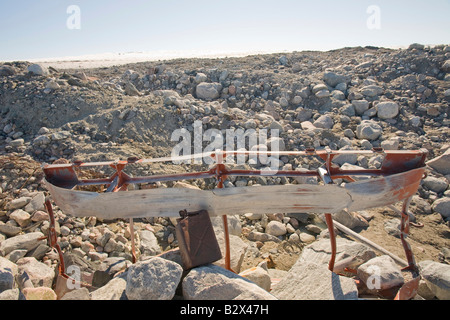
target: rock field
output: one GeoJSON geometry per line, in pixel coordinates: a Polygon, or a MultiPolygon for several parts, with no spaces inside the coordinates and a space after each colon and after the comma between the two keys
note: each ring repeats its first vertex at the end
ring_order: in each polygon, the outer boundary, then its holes
{"type": "MultiPolygon", "coordinates": [[[[224,268],[224,260],[183,272],[175,231],[176,220],[162,217],[134,220],[138,262],[132,263],[129,220],[104,221],[95,217],[81,218],[68,216],[54,204],[59,244],[63,252],[66,267],[76,266],[82,280],[91,286],[61,289],[58,274],[59,257],[46,239],[50,223],[44,204],[48,192],[43,185],[41,164],[61,159],[91,161],[170,156],[177,141],[170,140],[173,131],[184,128],[193,133],[194,123],[201,123],[201,130],[216,129],[223,133],[228,129],[245,130],[279,129],[279,147],[291,151],[328,147],[334,150],[368,150],[379,147],[389,150],[428,150],[426,175],[410,205],[411,227],[409,239],[423,278],[416,299],[450,300],[450,118],[450,45],[428,46],[413,44],[407,49],[391,49],[372,47],[345,48],[326,52],[298,52],[217,59],[182,59],[146,62],[96,69],[56,69],[22,61],[0,64],[0,300],[46,299],[93,300],[215,299],[258,300],[387,299],[409,278],[389,255],[378,252],[338,231],[338,260],[351,256],[358,257],[353,273],[334,274],[326,268],[330,254],[328,232],[323,217],[312,214],[257,213],[229,216],[232,272],[224,268]],[[381,289],[369,289],[370,269],[380,268],[381,289]]],[[[399,235],[400,216],[386,207],[355,213],[342,212],[334,215],[335,220],[404,259],[399,235]]],[[[226,180],[225,187],[303,183],[319,184],[316,179],[253,177],[240,177],[226,180]]],[[[187,165],[166,163],[132,168],[131,175],[145,175],[181,172],[192,169],[187,165]]],[[[378,169],[383,158],[348,155],[336,160],[337,165],[378,169]]],[[[316,169],[321,163],[312,157],[301,159],[286,156],[279,159],[278,168],[288,170],[316,169]]],[[[153,187],[192,187],[211,190],[217,181],[204,180],[157,183],[153,187]]],[[[220,219],[212,219],[219,242],[224,249],[224,235],[220,219]]],[[[260,163],[247,163],[247,167],[258,167],[260,163]]]]}

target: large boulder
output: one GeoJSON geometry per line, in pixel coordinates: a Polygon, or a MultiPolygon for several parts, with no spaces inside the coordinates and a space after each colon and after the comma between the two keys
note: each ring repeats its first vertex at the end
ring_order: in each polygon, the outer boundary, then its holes
{"type": "Polygon", "coordinates": [[[450,265],[436,262],[430,260],[426,260],[418,263],[420,271],[422,277],[425,281],[428,287],[434,294],[438,299],[443,300],[450,300],[450,265]]]}
{"type": "Polygon", "coordinates": [[[211,83],[203,82],[198,84],[196,88],[196,92],[197,98],[207,100],[211,100],[216,99],[221,96],[220,95],[222,89],[222,85],[219,83],[211,83]]]}
{"type": "Polygon", "coordinates": [[[360,139],[375,140],[379,138],[382,133],[382,127],[378,124],[375,122],[371,120],[364,120],[357,126],[356,133],[357,137],[360,139]]]}
{"type": "Polygon", "coordinates": [[[390,101],[384,101],[379,103],[378,103],[376,107],[377,109],[377,116],[381,119],[390,119],[394,118],[398,115],[399,111],[399,106],[396,102],[390,101]]]}
{"type": "Polygon", "coordinates": [[[158,257],[153,257],[148,260],[140,261],[130,267],[127,272],[126,295],[129,300],[170,300],[174,297],[176,289],[180,281],[183,271],[182,267],[177,263],[158,257]]]}
{"type": "Polygon", "coordinates": [[[189,300],[275,300],[276,298],[265,290],[253,282],[243,277],[221,267],[213,265],[208,265],[192,269],[182,281],[182,290],[184,299],[189,300]]]}

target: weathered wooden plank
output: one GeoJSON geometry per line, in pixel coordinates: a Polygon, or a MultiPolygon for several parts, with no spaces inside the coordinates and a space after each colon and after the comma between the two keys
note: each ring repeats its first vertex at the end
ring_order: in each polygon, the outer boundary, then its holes
{"type": "Polygon", "coordinates": [[[51,193],[56,204],[62,209],[64,213],[73,216],[94,216],[107,219],[120,218],[137,218],[157,216],[168,217],[177,217],[180,210],[185,209],[189,211],[194,211],[205,209],[213,216],[241,214],[249,212],[268,213],[280,212],[287,213],[313,212],[317,213],[336,212],[350,205],[351,199],[345,190],[339,186],[297,185],[241,187],[210,190],[200,190],[180,188],[165,188],[109,193],[100,193],[71,190],[57,187],[47,182],[47,187],[51,193]]]}
{"type": "Polygon", "coordinates": [[[73,216],[94,216],[107,219],[119,218],[166,217],[177,217],[180,210],[195,211],[205,209],[213,216],[241,214],[249,212],[260,213],[300,213],[304,212],[319,213],[334,213],[346,208],[352,211],[356,211],[393,204],[411,196],[416,192],[425,168],[419,168],[407,172],[349,183],[343,187],[331,184],[325,185],[312,185],[308,184],[242,187],[228,188],[209,190],[202,190],[179,188],[165,188],[99,193],[60,188],[46,181],[46,186],[52,195],[55,202],[66,214],[73,216]]]}

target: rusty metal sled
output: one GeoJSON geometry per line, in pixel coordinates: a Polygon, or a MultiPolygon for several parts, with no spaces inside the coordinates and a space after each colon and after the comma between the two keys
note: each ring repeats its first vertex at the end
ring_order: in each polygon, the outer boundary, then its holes
{"type": "MultiPolygon", "coordinates": [[[[226,245],[225,262],[226,268],[231,270],[227,222],[227,215],[243,214],[248,212],[261,213],[303,213],[307,212],[324,214],[330,233],[332,253],[328,268],[333,272],[336,253],[336,246],[332,214],[347,208],[351,212],[403,202],[401,213],[401,239],[407,259],[407,268],[417,271],[411,248],[406,240],[409,230],[408,204],[411,198],[417,191],[424,173],[427,150],[403,151],[378,149],[359,151],[333,151],[327,148],[323,150],[309,149],[305,151],[219,151],[175,158],[138,159],[132,158],[122,161],[111,161],[87,163],[81,162],[57,164],[44,164],[45,184],[51,194],[54,201],[65,214],[78,217],[93,216],[106,219],[124,218],[129,219],[151,217],[177,217],[180,210],[185,209],[190,211],[207,210],[211,216],[223,216],[226,245]],[[318,170],[253,170],[229,169],[222,160],[239,155],[252,156],[315,156],[324,163],[318,170]],[[132,177],[125,172],[127,166],[133,164],[139,165],[185,159],[198,159],[199,157],[213,159],[214,163],[207,171],[136,177],[132,177]],[[320,180],[321,184],[296,184],[253,186],[224,188],[225,179],[231,176],[314,177],[320,180]],[[161,181],[173,181],[212,178],[217,179],[217,188],[212,190],[199,190],[187,188],[161,188],[128,190],[129,184],[139,185],[161,181]],[[382,155],[384,159],[379,169],[342,168],[333,161],[339,156],[354,153],[367,156],[382,155]],[[80,170],[100,166],[114,168],[114,173],[108,177],[91,179],[80,179],[76,173],[80,170]],[[84,186],[101,185],[106,187],[106,192],[93,192],[81,190],[84,186]],[[335,179],[343,179],[345,184],[335,184],[335,179]]],[[[407,284],[408,293],[400,290],[398,297],[407,298],[415,295],[416,285],[407,284]]]]}

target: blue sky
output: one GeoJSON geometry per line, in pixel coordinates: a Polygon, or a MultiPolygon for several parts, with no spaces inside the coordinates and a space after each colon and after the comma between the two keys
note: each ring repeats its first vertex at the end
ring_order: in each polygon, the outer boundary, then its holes
{"type": "Polygon", "coordinates": [[[118,52],[190,50],[241,51],[276,51],[327,50],[350,46],[364,46],[369,45],[389,47],[406,46],[415,42],[425,44],[450,44],[450,0],[407,1],[401,0],[390,1],[382,0],[318,0],[314,1],[288,0],[228,0],[224,1],[210,0],[130,0],[126,1],[102,0],[23,0],[10,1],[0,0],[0,60],[20,60],[118,52]],[[71,15],[66,12],[69,5],[77,5],[80,9],[80,29],[69,29],[66,24],[71,15]],[[375,12],[366,10],[373,4],[379,9],[379,28],[369,29],[367,23],[375,12]]]}

